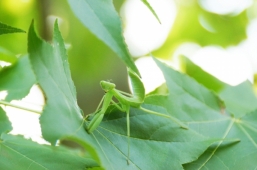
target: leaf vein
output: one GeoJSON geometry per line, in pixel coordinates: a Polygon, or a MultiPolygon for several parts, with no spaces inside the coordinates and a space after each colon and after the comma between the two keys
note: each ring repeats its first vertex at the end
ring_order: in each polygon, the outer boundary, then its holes
{"type": "MultiPolygon", "coordinates": [[[[49,169],[47,168],[33,160],[25,155],[24,155],[12,148],[6,145],[4,145],[5,147],[11,150],[19,155],[23,156],[22,157],[27,159],[31,161],[31,162],[36,164],[46,169],[49,169]]],[[[22,159],[22,158],[21,157],[21,159],[22,159]]]]}
{"type": "MultiPolygon", "coordinates": [[[[201,167],[198,168],[198,170],[202,169],[207,162],[212,158],[219,147],[222,143],[222,141],[220,141],[218,145],[216,147],[212,152],[211,154],[201,166],[201,167]]],[[[225,139],[232,127],[234,123],[234,119],[233,121],[232,119],[228,127],[223,136],[223,139],[225,139]]]]}
{"type": "Polygon", "coordinates": [[[253,145],[257,148],[257,144],[256,143],[250,135],[245,129],[246,128],[243,128],[239,123],[238,125],[239,127],[248,138],[253,145]]]}

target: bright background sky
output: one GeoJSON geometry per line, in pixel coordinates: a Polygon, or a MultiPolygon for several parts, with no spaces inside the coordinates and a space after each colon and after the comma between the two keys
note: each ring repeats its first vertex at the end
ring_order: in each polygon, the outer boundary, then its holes
{"type": "MultiPolygon", "coordinates": [[[[173,0],[149,0],[149,2],[152,6],[161,20],[161,24],[159,24],[147,7],[139,0],[127,0],[124,4],[120,13],[125,23],[124,35],[130,51],[133,56],[144,56],[136,61],[136,64],[140,70],[145,87],[148,93],[163,83],[164,79],[160,71],[150,57],[145,55],[161,46],[164,42],[168,35],[176,16],[177,10],[173,0]]],[[[203,69],[223,81],[232,85],[236,85],[248,79],[248,80],[253,81],[253,76],[257,71],[257,50],[256,46],[257,42],[257,20],[252,20],[247,29],[247,39],[236,46],[231,46],[227,48],[223,48],[215,46],[211,46],[201,47],[197,44],[191,43],[185,43],[180,46],[175,53],[174,56],[170,56],[170,60],[164,61],[176,68],[178,68],[179,64],[178,56],[184,54],[203,69]]],[[[13,127],[12,134],[21,134],[25,136],[41,143],[45,141],[40,137],[41,135],[40,127],[38,121],[39,115],[25,111],[9,107],[4,107],[12,123],[13,127]]],[[[202,7],[215,13],[224,14],[235,14],[239,13],[253,3],[252,0],[200,0],[202,7]]],[[[44,105],[44,98],[37,86],[33,86],[29,95],[21,101],[13,101],[15,104],[38,110],[42,110],[42,106],[44,105]]],[[[6,92],[0,92],[0,98],[2,99],[6,96],[6,92]]],[[[25,3],[29,3],[29,0],[23,1],[25,3]]]]}

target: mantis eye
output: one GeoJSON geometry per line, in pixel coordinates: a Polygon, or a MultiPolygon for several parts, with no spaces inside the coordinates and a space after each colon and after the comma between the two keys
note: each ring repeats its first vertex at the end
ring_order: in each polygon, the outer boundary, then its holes
{"type": "Polygon", "coordinates": [[[101,81],[100,84],[102,88],[105,92],[107,92],[114,89],[116,86],[114,83],[112,83],[105,81],[101,81]]]}

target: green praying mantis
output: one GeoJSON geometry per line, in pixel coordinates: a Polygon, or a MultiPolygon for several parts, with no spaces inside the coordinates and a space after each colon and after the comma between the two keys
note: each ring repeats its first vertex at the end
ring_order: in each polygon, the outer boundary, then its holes
{"type": "Polygon", "coordinates": [[[177,124],[183,129],[187,129],[187,126],[179,120],[172,116],[146,109],[141,106],[144,101],[145,95],[145,91],[144,86],[139,76],[135,73],[132,70],[128,69],[128,74],[131,81],[132,89],[133,94],[129,94],[116,89],[116,85],[113,83],[105,81],[101,81],[100,84],[105,93],[105,94],[102,99],[95,112],[91,114],[93,117],[90,121],[86,129],[88,133],[92,133],[100,124],[110,104],[113,104],[118,109],[123,112],[126,112],[127,129],[128,145],[128,153],[127,162],[129,165],[129,148],[130,126],[130,122],[129,115],[130,107],[138,108],[139,109],[143,111],[154,115],[163,117],[167,118],[171,120],[177,124]],[[118,102],[117,104],[114,100],[113,102],[113,96],[118,102]],[[101,108],[99,107],[102,106],[101,108]]]}

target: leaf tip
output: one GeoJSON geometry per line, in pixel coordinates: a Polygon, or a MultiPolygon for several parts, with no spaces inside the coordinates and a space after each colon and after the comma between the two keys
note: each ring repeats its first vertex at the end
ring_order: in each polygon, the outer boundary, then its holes
{"type": "Polygon", "coordinates": [[[54,26],[55,30],[56,28],[59,29],[58,22],[58,18],[56,18],[54,24],[54,26]]]}
{"type": "Polygon", "coordinates": [[[34,25],[34,18],[31,22],[28,33],[29,33],[29,38],[31,34],[32,33],[34,32],[35,34],[34,25]]]}

